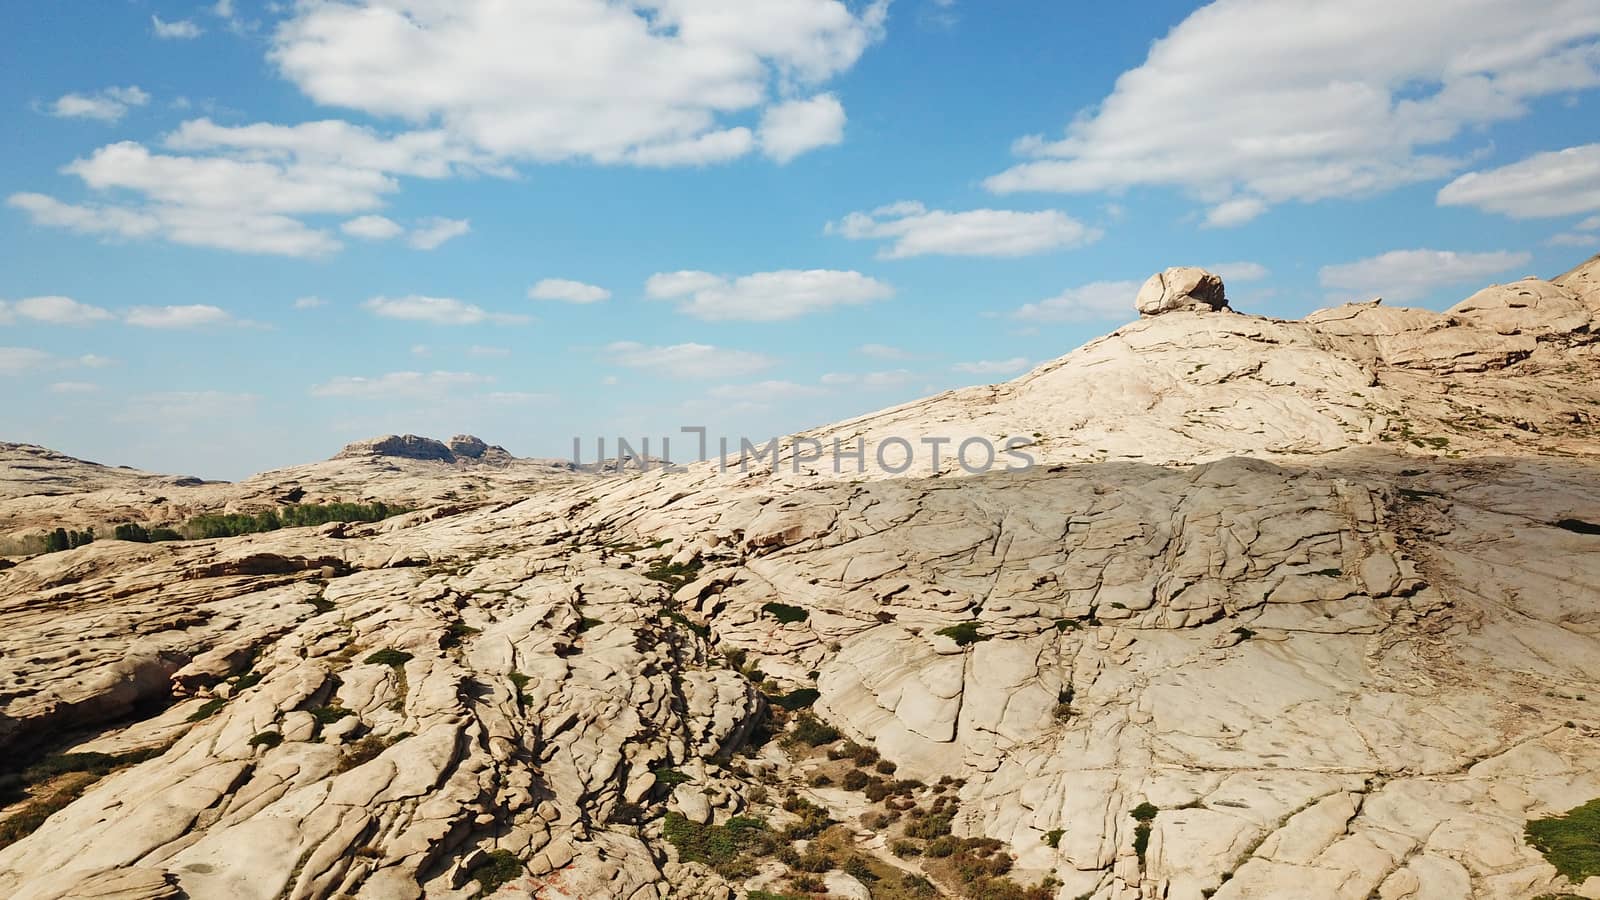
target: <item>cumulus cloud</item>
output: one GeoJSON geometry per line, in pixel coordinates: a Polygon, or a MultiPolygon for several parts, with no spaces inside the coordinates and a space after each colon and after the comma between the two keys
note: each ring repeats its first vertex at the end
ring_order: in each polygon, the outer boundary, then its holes
{"type": "Polygon", "coordinates": [[[56,360],[50,353],[33,348],[0,346],[0,376],[17,376],[51,365],[56,360]]]}
{"type": "Polygon", "coordinates": [[[913,358],[913,354],[903,349],[879,343],[868,343],[856,348],[859,353],[873,358],[887,360],[904,360],[913,358]]]}
{"type": "Polygon", "coordinates": [[[1256,262],[1243,261],[1215,263],[1205,267],[1222,277],[1225,284],[1258,281],[1266,278],[1270,273],[1266,266],[1256,262]]]}
{"type": "Polygon", "coordinates": [[[776,401],[799,399],[824,395],[828,391],[813,385],[806,385],[784,380],[766,380],[758,382],[720,385],[710,388],[706,393],[711,397],[748,403],[764,404],[776,401]]]}
{"type": "Polygon", "coordinates": [[[1441,189],[1437,197],[1438,204],[1448,206],[1468,206],[1521,219],[1584,213],[1600,209],[1600,142],[1551,152],[1539,153],[1518,162],[1498,168],[1464,174],[1441,189]]]}
{"type": "Polygon", "coordinates": [[[795,89],[820,84],[851,68],[882,31],[889,0],[872,0],[854,11],[841,0],[755,0],[733,5],[699,2],[610,3],[603,0],[572,0],[559,4],[508,3],[491,0],[357,0],[347,3],[300,4],[275,32],[271,57],[282,73],[317,103],[420,122],[436,121],[449,133],[500,158],[546,161],[585,159],[603,163],[702,164],[748,153],[756,140],[733,116],[763,116],[762,149],[779,159],[831,141],[834,119],[842,128],[843,112],[828,94],[805,101],[776,101],[770,88],[776,81],[795,89]]]}
{"type": "Polygon", "coordinates": [[[475,387],[493,382],[493,378],[472,373],[443,371],[424,372],[405,371],[390,373],[374,377],[340,376],[310,388],[310,394],[320,397],[356,397],[374,399],[437,399],[465,388],[475,387]]]}
{"type": "Polygon", "coordinates": [[[699,343],[687,343],[665,346],[648,346],[634,341],[613,342],[605,348],[611,364],[681,379],[735,378],[750,375],[772,367],[776,361],[761,353],[728,349],[699,343]]]}
{"type": "Polygon", "coordinates": [[[588,304],[608,300],[612,295],[610,291],[601,287],[574,280],[554,278],[548,278],[540,281],[529,289],[528,294],[529,299],[555,301],[577,304],[588,304]]]}
{"type": "Polygon", "coordinates": [[[470,221],[463,219],[459,220],[437,217],[432,217],[421,221],[410,233],[407,238],[407,244],[414,249],[425,250],[432,250],[455,238],[470,233],[470,221]]]}
{"type": "Polygon", "coordinates": [[[117,122],[133,107],[146,105],[150,99],[149,94],[136,86],[106,88],[93,94],[69,93],[57,99],[49,108],[50,115],[63,118],[84,118],[107,122],[117,122]]]}
{"type": "Polygon", "coordinates": [[[1080,322],[1113,319],[1128,319],[1134,317],[1134,300],[1142,283],[1133,281],[1099,281],[1068,289],[1049,299],[1023,305],[1012,313],[1012,318],[1037,323],[1080,322]]]}
{"type": "Polygon", "coordinates": [[[1443,287],[1480,282],[1492,276],[1525,266],[1531,261],[1531,254],[1524,252],[1504,252],[1463,253],[1426,249],[1394,251],[1349,263],[1325,266],[1319,270],[1319,281],[1329,292],[1330,299],[1365,299],[1375,296],[1402,302],[1422,298],[1443,287]]]}
{"type": "Polygon", "coordinates": [[[802,154],[821,147],[837,145],[843,143],[846,112],[837,97],[831,94],[823,94],[809,99],[788,101],[768,108],[764,113],[760,125],[758,138],[764,154],[781,164],[786,164],[802,154]]]}
{"type": "Polygon", "coordinates": [[[365,302],[363,306],[377,316],[400,320],[425,322],[436,325],[472,325],[485,323],[518,324],[528,322],[528,317],[514,314],[491,313],[478,306],[453,298],[444,298],[416,295],[397,298],[375,297],[365,302]]]}
{"type": "Polygon", "coordinates": [[[81,326],[114,319],[114,315],[105,309],[79,302],[65,296],[42,296],[23,299],[10,304],[0,302],[0,324],[18,318],[46,324],[81,326]]]}
{"type": "Polygon", "coordinates": [[[782,270],[732,278],[699,271],[684,271],[652,275],[646,284],[646,295],[653,299],[680,300],[679,311],[703,320],[772,321],[785,320],[846,305],[858,305],[893,296],[893,288],[886,283],[854,271],[818,270],[782,270]]]}
{"type": "Polygon", "coordinates": [[[957,212],[927,209],[922,203],[907,201],[878,208],[868,213],[856,212],[827,226],[826,232],[857,240],[871,239],[891,242],[878,253],[879,258],[896,259],[932,254],[968,256],[1017,257],[1081,246],[1098,240],[1103,233],[1057,211],[1028,212],[986,209],[957,212]]]}
{"type": "Polygon", "coordinates": [[[315,296],[304,296],[296,299],[293,303],[293,308],[300,310],[314,309],[326,305],[326,301],[319,297],[315,296]]]}
{"type": "Polygon", "coordinates": [[[861,373],[826,373],[821,378],[821,382],[826,385],[835,386],[855,386],[867,389],[884,389],[904,386],[914,380],[916,374],[906,369],[861,373]]]}
{"type": "Polygon", "coordinates": [[[169,40],[190,40],[200,37],[204,31],[192,20],[185,19],[173,21],[164,21],[159,16],[151,15],[153,34],[158,38],[169,40]]]}
{"type": "Polygon", "coordinates": [[[380,215],[366,215],[343,222],[339,229],[347,235],[367,240],[379,241],[390,239],[404,233],[404,228],[392,220],[380,215]]]}
{"type": "Polygon", "coordinates": [[[953,371],[967,374],[990,375],[1002,375],[1018,373],[1027,368],[1029,361],[1026,357],[1014,357],[1009,359],[999,360],[986,360],[971,362],[961,362],[952,366],[953,371]]]}
{"type": "Polygon", "coordinates": [[[183,329],[210,326],[234,324],[235,320],[227,311],[213,305],[195,304],[191,305],[139,306],[129,309],[125,315],[125,321],[129,324],[138,327],[162,329],[183,329]]]}
{"type": "Polygon", "coordinates": [[[93,383],[73,381],[62,381],[50,384],[50,392],[60,394],[83,394],[96,392],[100,390],[100,386],[93,383]]]}
{"type": "Polygon", "coordinates": [[[1014,149],[1029,160],[986,180],[991,191],[1099,192],[1143,185],[1181,187],[1211,206],[1209,225],[1240,225],[1273,204],[1366,194],[1455,173],[1466,161],[1449,155],[1446,146],[1469,128],[1522,117],[1534,98],[1600,85],[1600,11],[1591,0],[1550,0],[1533,16],[1521,0],[1455,0],[1448,4],[1397,4],[1384,0],[1351,0],[1333,5],[1314,0],[1218,0],[1191,14],[1151,48],[1143,64],[1119,77],[1111,94],[1073,119],[1062,138],[1024,137],[1014,149]]]}

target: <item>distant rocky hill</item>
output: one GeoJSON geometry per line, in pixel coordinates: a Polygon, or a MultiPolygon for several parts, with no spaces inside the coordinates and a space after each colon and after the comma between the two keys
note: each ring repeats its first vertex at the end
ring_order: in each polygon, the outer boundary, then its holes
{"type": "MultiPolygon", "coordinates": [[[[231,484],[159,489],[164,503],[209,495],[231,504],[317,496],[405,498],[417,511],[382,520],[159,545],[105,541],[21,561],[0,575],[0,897],[39,898],[614,898],[935,897],[1074,900],[1538,898],[1596,896],[1592,827],[1600,791],[1600,291],[1600,259],[1560,277],[1491,287],[1441,314],[1366,301],[1284,322],[1231,310],[1222,281],[1200,270],[1166,270],[1139,292],[1141,319],[1007,384],[946,393],[814,432],[868,443],[865,472],[790,453],[771,478],[706,465],[602,479],[537,461],[504,461],[482,441],[390,437],[351,446],[336,458],[231,484]],[[892,478],[874,450],[926,438],[1025,439],[1035,467],[973,475],[953,463],[892,478]]],[[[103,510],[118,490],[154,509],[156,487],[84,469],[85,494],[10,498],[0,509],[103,510]]]]}

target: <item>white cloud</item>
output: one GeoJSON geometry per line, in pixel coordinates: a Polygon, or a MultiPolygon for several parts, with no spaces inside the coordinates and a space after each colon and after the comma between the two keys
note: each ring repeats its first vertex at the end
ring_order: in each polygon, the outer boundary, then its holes
{"type": "Polygon", "coordinates": [[[17,317],[47,324],[79,326],[112,320],[114,316],[109,311],[62,296],[39,296],[16,301],[8,305],[0,301],[0,323],[12,317],[17,317]]]}
{"type": "Polygon", "coordinates": [[[1548,239],[1547,243],[1552,246],[1573,247],[1600,247],[1600,235],[1584,232],[1567,232],[1557,234],[1548,239]]]}
{"type": "Polygon", "coordinates": [[[509,356],[511,353],[510,349],[501,347],[478,345],[472,345],[467,351],[469,356],[484,358],[497,358],[509,356]]]}
{"type": "Polygon", "coordinates": [[[195,304],[194,305],[140,306],[129,309],[125,316],[126,322],[132,326],[163,329],[180,329],[231,324],[235,321],[227,311],[213,305],[195,304]]]}
{"type": "Polygon", "coordinates": [[[1238,197],[1219,203],[1207,210],[1203,223],[1206,227],[1221,228],[1237,227],[1253,220],[1265,212],[1268,208],[1265,202],[1255,197],[1238,197]]]}
{"type": "Polygon", "coordinates": [[[586,304],[604,301],[613,296],[610,291],[601,287],[569,279],[549,278],[540,281],[529,289],[528,294],[529,299],[556,301],[577,304],[586,304]]]}
{"type": "Polygon", "coordinates": [[[686,343],[668,346],[649,346],[634,342],[615,342],[605,348],[612,364],[676,378],[694,379],[743,377],[769,368],[777,361],[760,353],[727,349],[699,343],[686,343]]]}
{"type": "Polygon", "coordinates": [[[115,122],[121,119],[130,108],[147,104],[150,98],[148,93],[136,86],[106,88],[92,95],[69,93],[59,98],[48,108],[51,115],[63,118],[85,118],[108,122],[115,122]]]}
{"type": "Polygon", "coordinates": [[[1222,277],[1225,284],[1259,281],[1267,277],[1270,273],[1266,267],[1259,263],[1247,261],[1237,261],[1237,262],[1217,263],[1207,266],[1208,270],[1222,277]]]}
{"type": "Polygon", "coordinates": [[[749,128],[743,126],[707,133],[688,139],[633,149],[627,155],[627,160],[637,165],[658,168],[685,166],[704,166],[729,161],[747,154],[755,143],[755,137],[749,128]]]}
{"type": "Polygon", "coordinates": [[[114,416],[114,421],[140,423],[166,427],[179,426],[196,421],[209,423],[215,421],[241,418],[253,414],[258,397],[252,394],[215,391],[179,391],[146,394],[132,398],[121,413],[114,416]]]}
{"type": "Polygon", "coordinates": [[[1576,230],[1583,231],[1600,231],[1600,216],[1592,216],[1578,223],[1574,226],[1576,230]]]}
{"type": "Polygon", "coordinates": [[[54,357],[49,353],[32,348],[16,347],[0,347],[0,376],[18,376],[30,371],[44,367],[54,362],[54,357]]]}
{"type": "Polygon", "coordinates": [[[1111,319],[1130,319],[1134,317],[1134,301],[1141,284],[1134,281],[1099,281],[1068,289],[1049,299],[1024,305],[1013,312],[1012,317],[1019,320],[1043,323],[1078,322],[1111,319]]]}
{"type": "Polygon", "coordinates": [[[316,308],[326,305],[326,301],[319,297],[315,296],[304,296],[296,299],[293,303],[293,308],[299,310],[304,310],[316,308]]]}
{"type": "Polygon", "coordinates": [[[1057,211],[1026,212],[988,209],[954,212],[927,209],[920,203],[907,201],[885,206],[868,213],[856,212],[828,225],[825,231],[853,239],[892,240],[892,244],[879,252],[879,258],[899,259],[929,254],[972,256],[1016,257],[1081,246],[1099,239],[1103,233],[1057,211]]]}
{"type": "MultiPolygon", "coordinates": [[[[793,90],[819,84],[850,68],[882,31],[889,0],[871,0],[854,13],[842,0],[750,0],[737,4],[666,0],[622,5],[601,0],[565,0],[561,3],[508,3],[497,0],[355,0],[348,3],[300,3],[276,31],[270,57],[283,73],[317,103],[417,121],[436,121],[450,133],[501,158],[547,161],[585,159],[603,163],[696,164],[747,152],[753,141],[730,117],[757,115],[774,108],[773,84],[793,90]]],[[[774,133],[767,152],[777,155],[795,151],[795,133],[774,133]]]]}
{"type": "Polygon", "coordinates": [[[528,317],[519,315],[491,313],[476,305],[452,298],[440,298],[416,295],[398,298],[376,297],[365,302],[362,306],[380,317],[402,320],[426,322],[437,325],[471,325],[489,322],[504,324],[518,324],[528,322],[528,317]]]}
{"type": "Polygon", "coordinates": [[[1552,152],[1540,153],[1506,166],[1462,175],[1440,190],[1436,199],[1440,205],[1472,207],[1521,219],[1584,213],[1600,209],[1600,142],[1552,152]]]}
{"type": "Polygon", "coordinates": [[[94,383],[70,381],[63,381],[50,384],[51,392],[59,394],[78,394],[93,393],[100,390],[100,386],[94,383]]]}
{"type": "Polygon", "coordinates": [[[379,215],[366,215],[341,223],[340,230],[346,235],[367,240],[379,241],[391,239],[403,233],[405,229],[394,221],[379,215]]]}
{"type": "Polygon", "coordinates": [[[433,179],[480,172],[503,175],[512,174],[482,151],[475,150],[446,132],[438,129],[410,131],[386,137],[373,130],[339,120],[312,121],[291,126],[263,123],[234,126],[219,125],[206,118],[186,121],[163,140],[168,149],[187,152],[226,152],[244,159],[318,167],[351,169],[433,179]]]}
{"type": "Polygon", "coordinates": [[[431,355],[431,349],[428,345],[416,344],[411,347],[409,352],[413,355],[420,357],[427,357],[431,355]]]}
{"type": "Polygon", "coordinates": [[[1212,225],[1237,224],[1272,204],[1366,194],[1449,174],[1464,166],[1464,160],[1446,155],[1448,143],[1473,127],[1522,117],[1534,98],[1600,85],[1600,10],[1592,0],[1546,0],[1532,16],[1524,0],[1453,0],[1448,5],[1381,0],[1219,0],[1194,12],[1151,48],[1144,64],[1120,76],[1110,96],[1076,116],[1059,141],[1034,136],[1017,142],[1017,153],[1034,158],[987,180],[991,191],[1101,192],[1141,185],[1180,186],[1212,207],[1212,225]]]}
{"type": "Polygon", "coordinates": [[[411,248],[423,250],[433,250],[452,239],[467,234],[470,230],[469,220],[459,220],[437,217],[431,217],[420,222],[408,236],[407,243],[411,248]]]}
{"type": "Polygon", "coordinates": [[[184,19],[168,22],[155,15],[151,16],[154,35],[158,38],[172,40],[188,40],[198,38],[204,31],[191,20],[184,19]]]}
{"type": "Polygon", "coordinates": [[[881,389],[905,386],[915,379],[917,375],[906,369],[861,373],[826,373],[820,379],[824,385],[839,386],[849,385],[870,389],[881,389]]]}
{"type": "Polygon", "coordinates": [[[818,270],[786,270],[748,275],[735,279],[698,271],[653,274],[646,284],[646,294],[653,299],[678,299],[680,311],[704,320],[773,321],[784,320],[845,305],[856,305],[893,296],[891,285],[854,271],[818,270]]]}
{"type": "Polygon", "coordinates": [[[427,372],[406,371],[390,373],[375,377],[341,376],[310,388],[310,394],[321,397],[357,397],[379,399],[399,398],[416,399],[439,398],[463,388],[474,387],[494,382],[492,378],[472,373],[441,371],[427,372]]]}
{"type": "Polygon", "coordinates": [[[862,354],[873,358],[887,360],[904,360],[912,358],[913,354],[903,349],[879,343],[871,343],[858,346],[857,351],[862,354]]]}
{"type": "Polygon", "coordinates": [[[1373,257],[1345,264],[1325,266],[1319,270],[1319,280],[1333,299],[1365,299],[1380,295],[1389,300],[1404,302],[1424,297],[1436,290],[1451,285],[1479,282],[1497,274],[1528,265],[1532,254],[1517,252],[1462,253],[1424,249],[1392,251],[1373,257]]]}
{"type": "Polygon", "coordinates": [[[781,164],[786,164],[802,154],[821,147],[837,145],[843,143],[846,114],[841,102],[832,94],[823,94],[804,100],[793,100],[767,108],[761,120],[758,137],[764,154],[781,164]]]}
{"type": "Polygon", "coordinates": [[[761,382],[718,385],[707,390],[707,395],[719,399],[758,404],[820,396],[828,392],[817,386],[799,384],[783,380],[766,380],[761,382]]]}
{"type": "Polygon", "coordinates": [[[93,354],[86,354],[79,357],[77,361],[79,365],[88,368],[104,368],[115,364],[115,360],[93,354]]]}
{"type": "Polygon", "coordinates": [[[1001,375],[1017,373],[1027,368],[1029,361],[1026,357],[1016,357],[1003,360],[967,362],[957,363],[952,367],[953,371],[969,374],[990,375],[1001,375]]]}

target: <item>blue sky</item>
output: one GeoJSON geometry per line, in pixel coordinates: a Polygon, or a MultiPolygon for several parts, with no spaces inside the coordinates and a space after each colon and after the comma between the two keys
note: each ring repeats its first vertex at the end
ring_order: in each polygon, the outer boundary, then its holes
{"type": "Polygon", "coordinates": [[[663,435],[694,424],[731,437],[788,433],[953,387],[1004,380],[1131,320],[1135,284],[1168,264],[1219,268],[1239,310],[1291,318],[1346,298],[1445,307],[1486,283],[1562,271],[1600,248],[1600,5],[1594,0],[1416,2],[1271,0],[1105,5],[957,0],[543,0],[305,0],[295,3],[126,1],[108,4],[18,4],[0,36],[0,103],[11,124],[0,152],[0,439],[33,442],[108,463],[226,478],[330,455],[348,441],[385,432],[476,433],[521,455],[568,455],[573,437],[663,435]]]}

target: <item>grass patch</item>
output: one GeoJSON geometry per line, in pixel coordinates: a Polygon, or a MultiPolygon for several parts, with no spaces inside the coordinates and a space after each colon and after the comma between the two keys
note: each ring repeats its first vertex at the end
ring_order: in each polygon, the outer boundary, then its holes
{"type": "Polygon", "coordinates": [[[309,710],[320,727],[330,725],[344,718],[355,715],[354,711],[341,706],[331,705],[316,708],[309,710]]]}
{"type": "Polygon", "coordinates": [[[704,565],[697,559],[688,563],[674,563],[665,559],[654,562],[643,574],[649,579],[664,583],[675,589],[682,587],[697,577],[704,565]]]}
{"type": "Polygon", "coordinates": [[[198,709],[187,717],[186,722],[196,723],[212,717],[226,705],[227,700],[219,697],[208,700],[198,709]]]}
{"type": "Polygon", "coordinates": [[[1525,836],[1529,844],[1541,853],[1558,872],[1573,882],[1581,884],[1589,877],[1600,874],[1600,798],[1573,809],[1562,815],[1528,821],[1525,830],[1525,836]]]}
{"type": "Polygon", "coordinates": [[[260,746],[270,748],[279,746],[284,741],[282,733],[269,731],[258,733],[249,740],[249,745],[253,747],[260,746]]]}
{"type": "Polygon", "coordinates": [[[692,782],[693,778],[687,774],[669,766],[652,770],[657,784],[671,788],[681,784],[692,782]]]}
{"type": "Polygon", "coordinates": [[[795,741],[814,747],[829,743],[839,739],[841,735],[837,729],[817,718],[808,712],[801,712],[796,718],[791,734],[795,741]]]}
{"type": "Polygon", "coordinates": [[[367,664],[387,665],[398,669],[413,658],[412,653],[391,649],[382,649],[371,654],[363,660],[367,664]]]}
{"type": "Polygon", "coordinates": [[[693,822],[677,812],[668,812],[663,823],[663,837],[676,848],[681,861],[702,863],[727,878],[747,877],[755,872],[753,857],[768,855],[777,849],[779,841],[763,819],[737,815],[722,825],[707,825],[693,822]]]}
{"type": "Polygon", "coordinates": [[[522,862],[513,852],[502,848],[488,852],[482,860],[469,871],[469,877],[479,883],[480,887],[477,896],[481,897],[492,894],[504,885],[525,874],[526,870],[522,862]]]}

